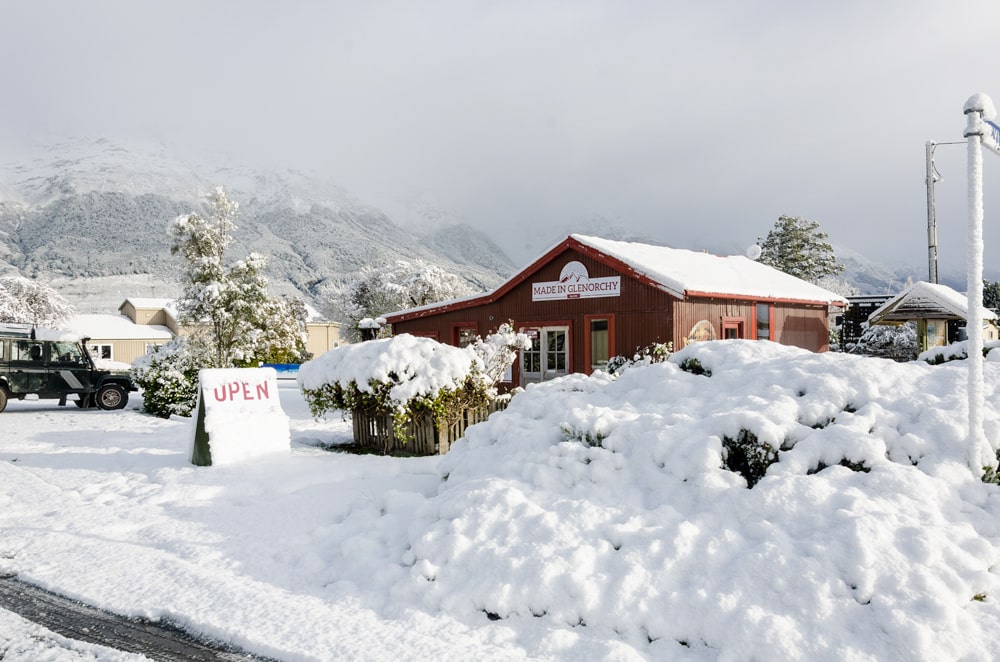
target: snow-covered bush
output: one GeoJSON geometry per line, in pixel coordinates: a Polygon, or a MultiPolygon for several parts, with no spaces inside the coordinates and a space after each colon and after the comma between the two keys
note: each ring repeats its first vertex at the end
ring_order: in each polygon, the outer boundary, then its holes
{"type": "Polygon", "coordinates": [[[532,346],[531,339],[525,334],[516,332],[512,322],[506,322],[484,339],[478,337],[468,346],[482,360],[484,377],[489,384],[494,385],[500,382],[515,360],[519,350],[530,350],[532,346]]]}
{"type": "Polygon", "coordinates": [[[197,403],[198,387],[198,372],[206,358],[199,355],[191,344],[181,340],[175,340],[152,350],[147,354],[135,360],[131,372],[131,379],[143,390],[143,412],[167,419],[172,415],[190,416],[197,403]]]}
{"type": "Polygon", "coordinates": [[[392,416],[395,438],[405,442],[408,437],[408,425],[416,415],[427,412],[438,422],[450,420],[464,409],[482,406],[496,396],[496,382],[514,359],[516,348],[523,347],[528,338],[511,331],[510,325],[502,325],[500,331],[465,348],[456,348],[431,339],[404,334],[386,339],[379,339],[336,348],[302,365],[299,371],[298,382],[312,414],[318,418],[330,411],[364,411],[373,416],[392,416]]]}
{"type": "MultiPolygon", "coordinates": [[[[968,358],[968,341],[960,341],[948,345],[931,348],[919,354],[918,360],[927,362],[932,365],[937,365],[956,360],[963,360],[968,358]]],[[[1000,347],[1000,341],[984,341],[983,354],[990,362],[1000,360],[1000,353],[992,351],[1000,347]]]]}
{"type": "Polygon", "coordinates": [[[856,344],[849,350],[853,353],[857,353],[869,356],[888,358],[899,361],[906,361],[916,359],[918,352],[918,345],[916,325],[912,321],[899,325],[869,325],[856,344]]]}
{"type": "Polygon", "coordinates": [[[766,473],[769,466],[777,461],[778,457],[777,449],[765,442],[760,441],[755,433],[742,428],[735,439],[726,436],[722,437],[723,463],[726,468],[740,474],[747,482],[748,488],[752,488],[766,473]]]}
{"type": "Polygon", "coordinates": [[[636,365],[646,365],[654,363],[661,363],[667,360],[673,352],[673,341],[665,343],[654,343],[646,346],[636,351],[630,359],[620,355],[612,357],[608,360],[606,371],[610,374],[620,374],[630,367],[636,365]]]}

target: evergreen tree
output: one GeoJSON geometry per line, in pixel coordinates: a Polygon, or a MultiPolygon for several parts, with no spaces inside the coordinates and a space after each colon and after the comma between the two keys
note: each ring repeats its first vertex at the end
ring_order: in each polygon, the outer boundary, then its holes
{"type": "Polygon", "coordinates": [[[801,218],[781,215],[762,243],[760,262],[809,282],[815,283],[825,276],[836,275],[844,271],[844,267],[838,261],[831,245],[827,240],[828,235],[820,230],[817,222],[801,218]]]}
{"type": "Polygon", "coordinates": [[[1000,309],[1000,281],[990,282],[984,279],[983,296],[983,304],[985,307],[994,311],[1000,309]]]}
{"type": "Polygon", "coordinates": [[[183,275],[184,289],[178,304],[180,322],[192,330],[191,341],[205,346],[212,367],[252,366],[271,357],[280,356],[293,362],[304,359],[305,345],[305,307],[270,297],[265,271],[268,263],[265,257],[255,253],[227,267],[224,263],[225,251],[231,243],[239,204],[229,200],[221,187],[209,197],[211,215],[206,219],[194,213],[176,218],[170,230],[174,240],[171,250],[185,259],[183,275]]]}

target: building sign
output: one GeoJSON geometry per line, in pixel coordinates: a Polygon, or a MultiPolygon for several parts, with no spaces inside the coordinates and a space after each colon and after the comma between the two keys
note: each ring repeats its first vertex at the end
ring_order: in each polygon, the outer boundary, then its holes
{"type": "Polygon", "coordinates": [[[1000,154],[1000,126],[991,121],[983,119],[984,128],[983,145],[994,152],[1000,154]]]}
{"type": "Polygon", "coordinates": [[[280,405],[276,374],[274,368],[227,369],[207,369],[199,371],[199,397],[193,428],[194,433],[191,449],[191,462],[197,466],[228,465],[275,452],[290,452],[289,422],[280,405]]]}
{"type": "Polygon", "coordinates": [[[558,281],[532,283],[532,301],[561,300],[587,298],[612,297],[620,296],[620,276],[590,279],[586,266],[576,260],[566,264],[562,270],[558,281]]]}

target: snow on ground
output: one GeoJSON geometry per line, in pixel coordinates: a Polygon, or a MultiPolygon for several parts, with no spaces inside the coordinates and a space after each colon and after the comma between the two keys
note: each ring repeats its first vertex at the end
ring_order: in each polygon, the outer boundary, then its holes
{"type": "MultiPolygon", "coordinates": [[[[720,341],[688,347],[664,364],[631,367],[618,378],[573,376],[531,387],[441,458],[389,458],[328,452],[319,445],[350,439],[349,422],[312,420],[293,382],[282,382],[282,404],[291,421],[292,451],[237,465],[202,468],[189,465],[190,422],[142,415],[135,400],[122,412],[84,411],[47,402],[12,402],[0,416],[0,571],[118,613],[167,619],[192,631],[283,660],[541,659],[546,660],[887,660],[992,659],[1000,648],[1000,487],[984,483],[966,467],[966,364],[903,364],[838,354],[818,355],[766,342],[720,341]],[[723,437],[737,438],[744,429],[783,451],[752,490],[741,475],[723,468],[723,437]],[[695,357],[712,376],[691,374],[679,365],[695,357]]],[[[11,659],[47,659],[18,648],[40,640],[30,624],[0,610],[0,649],[11,659]]],[[[89,647],[50,640],[63,659],[107,659],[89,647]]],[[[985,364],[987,403],[1000,398],[1000,362],[985,364]]],[[[987,437],[995,448],[1000,440],[1000,413],[992,403],[985,412],[987,437]]]]}

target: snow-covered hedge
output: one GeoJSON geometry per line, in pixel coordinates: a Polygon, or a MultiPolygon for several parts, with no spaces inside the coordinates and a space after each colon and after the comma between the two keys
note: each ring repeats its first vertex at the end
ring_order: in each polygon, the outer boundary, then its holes
{"type": "Polygon", "coordinates": [[[525,335],[514,333],[506,323],[495,333],[464,348],[449,346],[428,338],[406,334],[339,347],[303,364],[299,370],[298,381],[311,412],[317,417],[334,410],[358,411],[392,415],[396,437],[405,440],[407,425],[417,411],[430,411],[436,420],[446,420],[466,407],[480,406],[496,396],[496,383],[513,361],[518,348],[524,348],[529,342],[525,335]]]}

